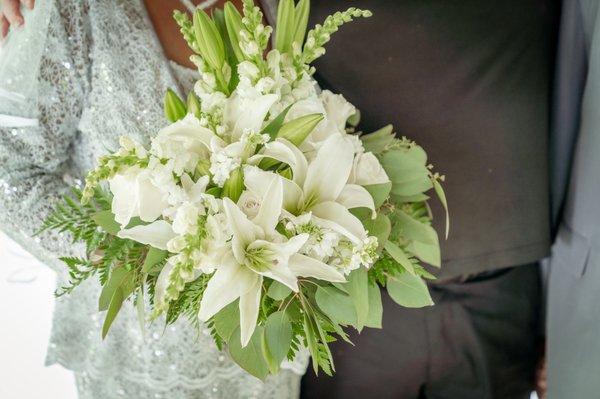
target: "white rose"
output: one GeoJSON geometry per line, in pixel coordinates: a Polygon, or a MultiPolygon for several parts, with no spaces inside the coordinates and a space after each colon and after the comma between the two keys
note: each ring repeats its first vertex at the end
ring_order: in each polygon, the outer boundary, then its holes
{"type": "Polygon", "coordinates": [[[153,140],[151,148],[153,154],[162,159],[168,159],[173,161],[173,171],[180,176],[184,171],[192,172],[195,168],[199,159],[207,157],[210,142],[214,135],[212,131],[200,125],[200,121],[192,114],[188,114],[185,118],[170,125],[161,130],[153,140]]]}
{"type": "Polygon", "coordinates": [[[250,191],[246,190],[241,195],[239,199],[237,204],[240,209],[251,219],[255,217],[258,213],[260,208],[261,202],[261,198],[257,195],[250,191]]]}
{"type": "Polygon", "coordinates": [[[367,153],[360,154],[355,158],[352,172],[348,182],[363,186],[386,183],[390,181],[384,169],[374,154],[370,152],[365,152],[367,153]]]}
{"type": "Polygon", "coordinates": [[[157,219],[168,205],[163,190],[153,184],[149,171],[136,166],[128,169],[116,175],[109,180],[109,186],[113,195],[112,210],[115,216],[115,220],[124,228],[133,217],[139,217],[146,222],[152,222],[157,219]]]}

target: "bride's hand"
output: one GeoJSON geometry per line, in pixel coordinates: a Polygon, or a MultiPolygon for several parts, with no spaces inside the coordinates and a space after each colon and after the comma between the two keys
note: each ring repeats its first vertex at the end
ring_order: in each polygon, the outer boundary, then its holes
{"type": "Polygon", "coordinates": [[[35,0],[0,0],[0,39],[3,39],[8,33],[10,26],[17,27],[24,25],[24,20],[20,10],[21,5],[23,5],[30,9],[33,9],[35,0]]]}

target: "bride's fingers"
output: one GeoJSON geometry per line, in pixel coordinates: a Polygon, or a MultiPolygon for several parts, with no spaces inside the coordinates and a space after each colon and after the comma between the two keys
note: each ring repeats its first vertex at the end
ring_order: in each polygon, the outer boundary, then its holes
{"type": "Polygon", "coordinates": [[[21,3],[29,9],[32,10],[34,7],[34,0],[21,0],[21,3]]]}
{"type": "Polygon", "coordinates": [[[0,10],[0,40],[5,38],[8,33],[9,27],[9,23],[4,15],[0,10]]]}
{"type": "Polygon", "coordinates": [[[2,10],[6,18],[10,24],[15,27],[22,26],[24,22],[23,18],[20,11],[20,0],[2,0],[2,10]]]}

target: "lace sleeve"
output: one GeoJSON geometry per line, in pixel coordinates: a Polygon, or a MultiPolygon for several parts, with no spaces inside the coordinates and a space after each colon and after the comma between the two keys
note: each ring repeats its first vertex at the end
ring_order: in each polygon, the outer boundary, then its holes
{"type": "Polygon", "coordinates": [[[35,9],[25,15],[26,22],[24,30],[11,32],[0,56],[0,228],[30,252],[50,266],[57,266],[56,253],[66,254],[74,251],[68,237],[49,232],[32,238],[33,233],[39,229],[42,222],[69,187],[68,173],[70,146],[77,134],[77,126],[87,91],[88,51],[89,36],[85,16],[86,6],[84,1],[45,0],[37,3],[35,9]]]}

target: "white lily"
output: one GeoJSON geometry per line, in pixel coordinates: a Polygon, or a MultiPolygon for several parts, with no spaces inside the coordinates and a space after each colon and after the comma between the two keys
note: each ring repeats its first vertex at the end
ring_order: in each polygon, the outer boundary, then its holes
{"type": "Polygon", "coordinates": [[[231,133],[231,142],[237,142],[245,131],[250,131],[259,132],[265,119],[268,114],[271,107],[280,97],[274,94],[249,96],[251,97],[242,96],[236,92],[226,102],[224,113],[224,121],[231,133]]]}
{"type": "Polygon", "coordinates": [[[261,154],[249,160],[255,162],[265,157],[273,158],[289,165],[293,173],[293,179],[289,180],[275,174],[263,171],[255,167],[247,167],[244,172],[246,187],[255,192],[264,193],[267,185],[273,179],[283,180],[285,210],[295,215],[311,211],[316,222],[324,227],[331,228],[357,244],[367,238],[367,234],[361,222],[347,210],[363,206],[374,211],[373,198],[365,188],[355,184],[347,184],[353,166],[354,156],[354,146],[347,136],[337,134],[327,138],[310,164],[304,155],[292,144],[282,139],[267,144],[261,154]]]}
{"type": "Polygon", "coordinates": [[[285,285],[294,291],[298,291],[297,275],[321,278],[325,277],[330,281],[345,281],[344,277],[332,267],[297,253],[309,237],[305,233],[286,240],[275,230],[282,212],[283,191],[280,179],[276,179],[271,181],[264,195],[257,215],[251,220],[228,198],[223,199],[223,203],[228,223],[233,233],[230,250],[224,255],[220,264],[208,284],[201,301],[199,316],[201,321],[206,321],[232,302],[239,298],[241,342],[243,347],[247,345],[256,327],[261,295],[263,278],[268,277],[285,285]]]}

